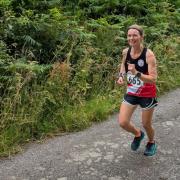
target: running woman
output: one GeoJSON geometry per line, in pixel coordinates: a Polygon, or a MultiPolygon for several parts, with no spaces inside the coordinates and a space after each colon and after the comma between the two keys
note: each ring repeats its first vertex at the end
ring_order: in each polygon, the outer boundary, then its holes
{"type": "Polygon", "coordinates": [[[156,84],[157,74],[156,59],[154,53],[143,45],[144,34],[143,30],[141,26],[134,24],[136,25],[132,25],[128,28],[127,35],[127,39],[129,47],[123,50],[122,55],[122,64],[121,62],[119,77],[117,81],[119,85],[125,85],[125,78],[127,78],[127,91],[125,95],[122,103],[120,107],[119,118],[119,123],[122,128],[127,131],[133,134],[134,138],[131,144],[131,150],[136,151],[139,147],[141,142],[146,134],[142,130],[138,128],[131,122],[131,118],[133,113],[138,105],[142,108],[142,114],[141,116],[142,120],[142,124],[146,132],[148,139],[147,144],[145,148],[144,155],[149,156],[153,156],[156,152],[157,146],[154,137],[154,130],[152,126],[152,120],[154,108],[158,103],[156,97],[156,84]]]}

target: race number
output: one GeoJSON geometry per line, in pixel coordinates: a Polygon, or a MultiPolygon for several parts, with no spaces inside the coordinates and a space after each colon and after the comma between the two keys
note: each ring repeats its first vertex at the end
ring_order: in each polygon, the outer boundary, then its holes
{"type": "Polygon", "coordinates": [[[133,85],[134,86],[139,87],[143,86],[143,81],[141,80],[137,77],[136,76],[129,73],[127,73],[127,79],[128,83],[133,85]]]}

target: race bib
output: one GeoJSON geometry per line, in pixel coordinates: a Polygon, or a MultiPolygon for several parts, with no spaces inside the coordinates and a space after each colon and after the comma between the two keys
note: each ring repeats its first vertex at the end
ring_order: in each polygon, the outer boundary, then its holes
{"type": "Polygon", "coordinates": [[[140,87],[144,85],[142,84],[144,84],[142,80],[141,80],[137,77],[129,72],[127,74],[127,79],[128,83],[134,86],[135,87],[140,87]]]}

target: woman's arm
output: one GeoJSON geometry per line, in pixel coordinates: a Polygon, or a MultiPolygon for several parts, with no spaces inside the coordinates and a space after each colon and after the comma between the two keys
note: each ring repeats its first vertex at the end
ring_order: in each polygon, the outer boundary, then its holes
{"type": "Polygon", "coordinates": [[[132,73],[133,74],[135,75],[144,82],[155,83],[157,78],[157,70],[156,59],[154,53],[150,50],[148,48],[146,56],[146,61],[148,65],[148,73],[147,75],[139,72],[135,69],[135,65],[133,64],[128,64],[128,71],[129,69],[132,73]]]}
{"type": "Polygon", "coordinates": [[[125,62],[127,54],[128,48],[127,48],[123,50],[122,53],[122,61],[120,67],[120,71],[118,71],[122,74],[125,74],[126,73],[125,68],[125,62]]]}
{"type": "Polygon", "coordinates": [[[148,48],[146,56],[146,61],[148,65],[148,75],[144,74],[142,74],[140,75],[140,79],[145,82],[155,83],[157,78],[157,68],[156,59],[154,53],[150,50],[148,48]]]}
{"type": "Polygon", "coordinates": [[[124,84],[124,74],[126,73],[125,68],[125,62],[127,54],[128,48],[127,48],[123,50],[122,53],[122,60],[120,65],[120,69],[118,77],[117,83],[120,85],[124,84]]]}

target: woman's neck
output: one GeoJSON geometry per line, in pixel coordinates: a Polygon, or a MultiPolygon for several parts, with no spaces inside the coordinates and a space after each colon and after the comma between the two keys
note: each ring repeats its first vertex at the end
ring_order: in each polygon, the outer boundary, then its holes
{"type": "Polygon", "coordinates": [[[138,46],[134,47],[134,45],[131,49],[131,50],[130,54],[133,59],[137,59],[141,54],[143,50],[143,46],[141,44],[140,46],[136,47],[138,46]]]}
{"type": "Polygon", "coordinates": [[[143,46],[141,45],[139,46],[132,47],[132,51],[130,51],[134,54],[138,54],[142,52],[143,48],[143,46]]]}

